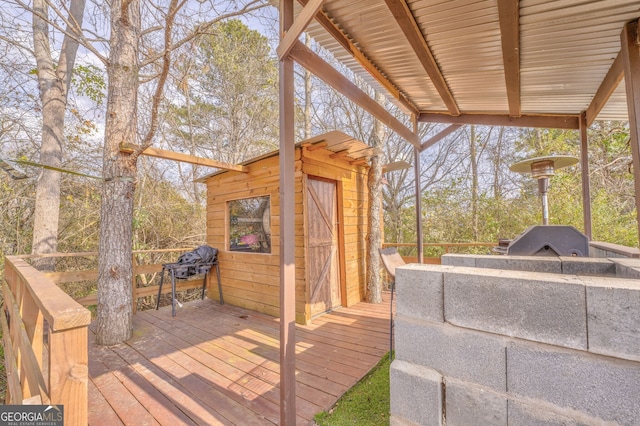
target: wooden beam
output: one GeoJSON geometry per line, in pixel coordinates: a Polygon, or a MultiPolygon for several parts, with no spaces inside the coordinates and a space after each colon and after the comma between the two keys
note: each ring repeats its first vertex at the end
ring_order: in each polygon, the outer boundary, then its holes
{"type": "Polygon", "coordinates": [[[502,45],[503,63],[509,108],[509,115],[516,117],[521,115],[520,67],[519,5],[519,0],[498,0],[498,7],[502,45]]]}
{"type": "Polygon", "coordinates": [[[446,123],[453,124],[468,124],[494,126],[517,127],[547,128],[568,129],[578,130],[579,126],[577,115],[523,115],[519,117],[513,117],[503,114],[463,114],[459,116],[452,116],[445,113],[435,113],[423,112],[419,118],[420,122],[446,123]]]}
{"type": "Polygon", "coordinates": [[[308,4],[303,9],[291,27],[287,31],[276,50],[279,58],[281,60],[288,55],[294,43],[295,43],[311,21],[321,8],[325,0],[310,0],[308,4]]]}
{"type": "MultiPolygon", "coordinates": [[[[325,12],[321,11],[316,14],[316,19],[323,27],[338,43],[342,45],[345,50],[377,81],[386,89],[389,94],[399,101],[400,106],[407,113],[417,115],[419,112],[416,106],[402,94],[390,80],[382,74],[376,65],[372,63],[358,47],[346,37],[325,12]]],[[[298,2],[304,6],[308,3],[308,0],[298,0],[298,2]]]]}
{"type": "MultiPolygon", "coordinates": [[[[152,147],[149,147],[141,153],[148,156],[193,164],[210,167],[234,171],[248,172],[249,168],[245,166],[232,164],[214,160],[198,157],[192,155],[165,150],[152,147]]],[[[138,146],[131,144],[125,144],[120,146],[120,151],[124,153],[132,153],[138,146]]]]}
{"type": "Polygon", "coordinates": [[[330,155],[329,157],[333,159],[340,158],[344,158],[348,156],[349,154],[349,150],[347,149],[348,150],[344,150],[336,152],[330,155]]]}
{"type": "Polygon", "coordinates": [[[421,144],[420,152],[421,152],[438,142],[445,137],[456,131],[458,129],[464,125],[460,124],[452,124],[435,135],[426,141],[421,144]]]}
{"type": "Polygon", "coordinates": [[[414,17],[405,0],[385,0],[388,7],[392,13],[401,29],[404,33],[407,40],[410,44],[446,106],[450,114],[455,115],[459,115],[460,111],[449,87],[414,17]]]}
{"type": "Polygon", "coordinates": [[[368,95],[304,45],[304,44],[297,41],[291,51],[291,57],[302,66],[312,72],[326,83],[370,113],[384,124],[416,147],[420,148],[420,143],[418,137],[409,129],[368,95]]]}
{"type": "MultiPolygon", "coordinates": [[[[634,177],[635,193],[636,211],[640,213],[640,100],[640,49],[638,45],[638,20],[625,25],[621,34],[621,53],[623,65],[628,108],[630,138],[630,142],[632,154],[634,177]]],[[[640,236],[640,215],[638,215],[638,233],[640,236]]]]}
{"type": "Polygon", "coordinates": [[[597,91],[589,106],[586,111],[586,123],[587,127],[591,125],[607,102],[620,83],[624,76],[623,63],[620,52],[615,59],[612,65],[597,91]]]}
{"type": "MultiPolygon", "coordinates": [[[[279,64],[279,152],[280,240],[279,260],[280,266],[280,305],[279,309],[280,317],[279,329],[280,333],[280,425],[296,425],[296,387],[295,366],[296,362],[295,295],[296,278],[295,255],[295,120],[294,93],[294,62],[287,56],[279,64]]],[[[293,0],[279,0],[280,39],[293,25],[293,0]]],[[[296,40],[296,44],[301,44],[296,40]]]]}
{"type": "Polygon", "coordinates": [[[587,130],[588,128],[586,116],[586,113],[582,113],[580,117],[580,137],[581,143],[580,160],[582,183],[583,218],[584,224],[584,232],[591,241],[592,238],[592,224],[591,205],[590,188],[589,167],[588,144],[587,130]]]}
{"type": "Polygon", "coordinates": [[[314,144],[309,144],[309,147],[308,145],[307,150],[311,152],[314,151],[324,148],[325,148],[328,146],[328,142],[326,141],[321,141],[314,144]]]}
{"type": "Polygon", "coordinates": [[[354,160],[349,162],[350,165],[358,165],[365,164],[369,162],[369,159],[365,158],[360,158],[362,159],[354,160]]]}

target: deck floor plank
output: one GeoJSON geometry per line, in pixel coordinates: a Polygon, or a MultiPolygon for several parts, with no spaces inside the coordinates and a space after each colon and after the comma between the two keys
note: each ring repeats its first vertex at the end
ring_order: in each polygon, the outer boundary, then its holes
{"type": "Polygon", "coordinates": [[[195,425],[196,423],[192,420],[150,382],[131,368],[124,360],[113,351],[102,351],[100,359],[102,363],[108,365],[112,374],[122,383],[136,400],[162,425],[170,426],[176,424],[195,425]]]}
{"type": "MultiPolygon", "coordinates": [[[[111,347],[96,346],[93,337],[95,326],[90,327],[89,352],[89,424],[94,425],[108,424],[215,425],[271,425],[279,423],[279,320],[267,315],[209,300],[186,303],[172,318],[171,307],[139,312],[134,317],[134,337],[125,343],[111,347]]],[[[340,396],[370,370],[389,349],[389,294],[385,293],[383,303],[378,305],[362,303],[316,317],[309,326],[296,325],[296,422],[301,425],[309,425],[316,413],[330,408],[340,396]]]]}

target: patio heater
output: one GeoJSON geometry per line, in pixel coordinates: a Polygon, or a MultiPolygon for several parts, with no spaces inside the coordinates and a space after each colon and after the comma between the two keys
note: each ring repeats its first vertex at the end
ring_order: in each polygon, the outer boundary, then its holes
{"type": "Polygon", "coordinates": [[[559,156],[553,156],[539,157],[523,160],[510,166],[511,171],[519,173],[531,173],[532,177],[538,180],[538,191],[541,197],[542,203],[543,225],[549,225],[548,208],[548,199],[547,195],[549,186],[549,178],[554,175],[555,170],[573,165],[579,162],[577,158],[570,156],[559,156]]]}
{"type": "Polygon", "coordinates": [[[569,156],[548,156],[528,159],[514,164],[510,167],[511,171],[521,173],[529,173],[538,180],[538,188],[542,199],[543,219],[543,225],[530,226],[513,240],[499,240],[499,245],[493,249],[494,253],[521,256],[589,256],[589,238],[572,226],[564,225],[549,225],[547,196],[549,185],[549,177],[554,176],[555,170],[576,164],[579,159],[569,156]]]}

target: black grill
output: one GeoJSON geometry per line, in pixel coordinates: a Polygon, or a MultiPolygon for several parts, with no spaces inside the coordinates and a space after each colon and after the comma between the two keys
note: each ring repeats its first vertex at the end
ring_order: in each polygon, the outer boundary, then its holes
{"type": "Polygon", "coordinates": [[[564,256],[589,257],[589,238],[572,226],[560,225],[536,225],[528,228],[513,240],[500,240],[499,246],[494,248],[494,252],[510,255],[529,256],[564,256]]]}

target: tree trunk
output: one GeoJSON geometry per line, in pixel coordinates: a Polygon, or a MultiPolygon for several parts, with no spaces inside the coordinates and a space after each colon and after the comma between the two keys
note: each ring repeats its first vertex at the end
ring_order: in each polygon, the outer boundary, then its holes
{"type": "MultiPolygon", "coordinates": [[[[385,134],[385,129],[383,125],[379,120],[375,120],[369,144],[376,152],[371,158],[371,166],[369,170],[367,183],[369,195],[368,224],[367,253],[367,263],[366,280],[367,286],[366,301],[370,303],[382,303],[382,283],[380,271],[380,259],[379,250],[382,246],[381,237],[382,173],[382,146],[385,134]]],[[[376,93],[376,100],[379,104],[383,104],[385,99],[383,95],[376,93]]]]}
{"type": "MultiPolygon", "coordinates": [[[[59,168],[62,164],[65,114],[69,87],[78,47],[78,43],[68,34],[63,39],[58,64],[54,66],[49,39],[49,30],[47,22],[40,18],[48,16],[48,8],[46,0],[34,0],[33,28],[34,46],[34,54],[36,59],[39,91],[42,107],[42,140],[39,160],[41,164],[59,168]]],[[[35,202],[32,254],[44,254],[57,252],[57,243],[59,220],[61,175],[58,171],[43,169],[38,179],[35,202]]],[[[66,28],[68,33],[78,33],[82,24],[85,0],[73,0],[70,5],[70,23],[77,22],[77,27],[70,26],[66,28]]],[[[42,270],[54,270],[55,258],[44,259],[34,259],[33,265],[42,270]]]]}
{"type": "Polygon", "coordinates": [[[136,143],[138,71],[138,44],[140,28],[139,0],[124,1],[114,0],[111,6],[110,62],[107,68],[109,81],[103,162],[103,178],[98,273],[97,343],[104,345],[117,344],[129,339],[132,334],[132,278],[133,274],[132,259],[132,224],[136,169],[136,161],[118,150],[121,143],[136,143]]]}

